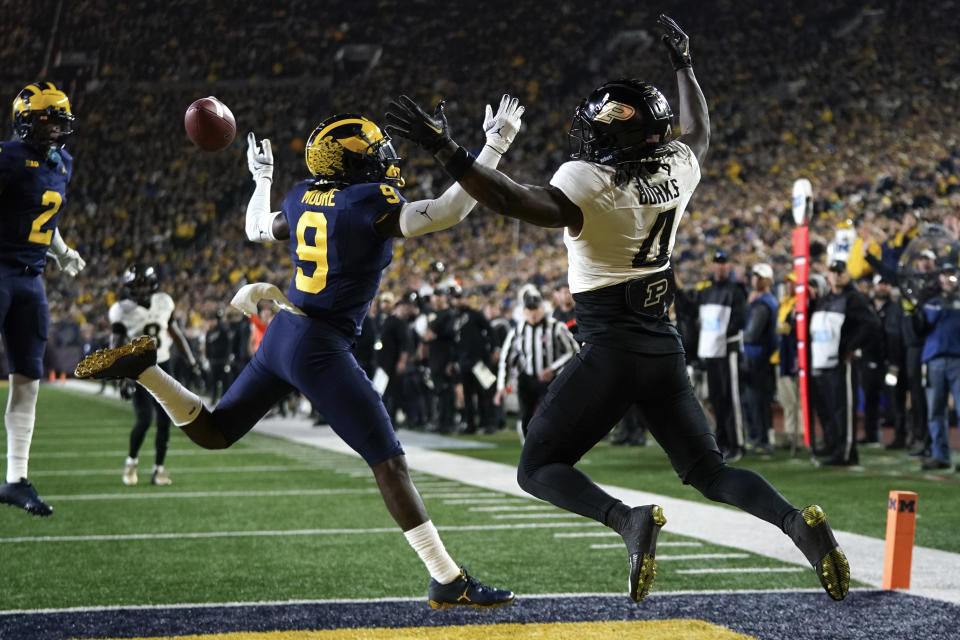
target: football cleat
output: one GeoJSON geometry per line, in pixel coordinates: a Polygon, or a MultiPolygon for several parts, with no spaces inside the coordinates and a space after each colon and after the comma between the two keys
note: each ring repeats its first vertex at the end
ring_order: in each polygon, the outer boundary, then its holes
{"type": "Polygon", "coordinates": [[[151,479],[151,483],[154,485],[163,486],[171,485],[172,481],[168,473],[161,464],[154,467],[151,479]]]}
{"type": "Polygon", "coordinates": [[[430,608],[436,609],[448,609],[453,607],[466,606],[478,609],[489,609],[511,604],[515,599],[514,592],[488,587],[469,575],[464,567],[460,567],[460,576],[448,584],[441,584],[431,578],[428,595],[430,608]]]}
{"type": "Polygon", "coordinates": [[[844,599],[848,593],[850,578],[850,567],[845,554],[841,551],[823,510],[817,505],[812,505],[803,509],[799,517],[795,517],[789,526],[787,532],[815,570],[822,586],[831,598],[838,601],[844,599]]]}
{"type": "Polygon", "coordinates": [[[99,350],[84,358],[76,367],[75,374],[77,378],[112,379],[124,378],[135,379],[148,368],[156,364],[157,358],[157,348],[156,343],[150,336],[142,336],[128,344],[113,348],[99,350]]]}
{"type": "Polygon", "coordinates": [[[633,601],[640,602],[648,595],[656,576],[655,548],[659,531],[666,522],[662,509],[658,504],[632,508],[628,524],[621,534],[627,546],[630,569],[628,581],[628,594],[633,601]]]}
{"type": "Polygon", "coordinates": [[[45,503],[38,495],[32,484],[25,478],[21,478],[18,483],[4,482],[0,486],[0,504],[6,504],[19,507],[34,515],[43,516],[50,516],[54,509],[45,503]]]}
{"type": "Polygon", "coordinates": [[[138,468],[137,463],[126,463],[123,470],[122,479],[124,485],[129,486],[137,485],[138,481],[138,468]]]}

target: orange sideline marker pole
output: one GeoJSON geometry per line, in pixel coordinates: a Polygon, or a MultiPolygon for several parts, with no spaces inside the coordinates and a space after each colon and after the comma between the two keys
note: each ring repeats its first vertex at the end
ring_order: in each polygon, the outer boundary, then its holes
{"type": "Polygon", "coordinates": [[[888,513],[885,542],[886,540],[882,585],[883,589],[909,589],[914,541],[917,497],[916,492],[891,490],[888,499],[888,513]]]}

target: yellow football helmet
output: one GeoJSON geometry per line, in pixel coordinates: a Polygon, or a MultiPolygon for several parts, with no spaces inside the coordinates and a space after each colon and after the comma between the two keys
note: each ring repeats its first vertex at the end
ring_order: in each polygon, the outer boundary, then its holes
{"type": "Polygon", "coordinates": [[[13,103],[12,112],[13,129],[16,135],[22,140],[45,145],[62,144],[66,137],[73,133],[73,124],[75,118],[71,111],[68,96],[51,82],[39,82],[28,85],[18,94],[13,103]],[[42,126],[46,124],[58,125],[60,130],[42,126]]]}
{"type": "Polygon", "coordinates": [[[372,121],[362,116],[353,114],[339,114],[330,117],[321,122],[310,135],[305,145],[305,161],[308,169],[318,182],[342,185],[376,182],[386,182],[398,187],[404,187],[404,181],[400,172],[400,159],[397,155],[388,136],[372,121]]]}

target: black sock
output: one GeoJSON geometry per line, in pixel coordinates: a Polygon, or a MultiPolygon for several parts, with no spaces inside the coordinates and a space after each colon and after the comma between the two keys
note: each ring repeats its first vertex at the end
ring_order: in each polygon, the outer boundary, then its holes
{"type": "Polygon", "coordinates": [[[622,533],[629,521],[631,508],[621,502],[617,502],[609,509],[604,519],[604,524],[618,533],[622,533]]]}

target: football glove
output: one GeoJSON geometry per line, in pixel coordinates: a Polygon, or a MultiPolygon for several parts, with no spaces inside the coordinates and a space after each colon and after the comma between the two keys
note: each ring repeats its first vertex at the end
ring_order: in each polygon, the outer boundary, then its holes
{"type": "Polygon", "coordinates": [[[493,114],[491,105],[486,105],[485,117],[483,127],[486,138],[486,144],[496,151],[501,155],[505,154],[513,141],[521,125],[521,117],[525,110],[519,103],[519,99],[505,94],[502,98],[497,113],[493,114]]]}
{"type": "Polygon", "coordinates": [[[48,255],[53,259],[61,271],[72,277],[76,277],[80,271],[84,269],[86,263],[82,258],[77,251],[69,247],[65,247],[63,251],[58,254],[52,250],[48,251],[48,255]]]}
{"type": "Polygon", "coordinates": [[[273,172],[273,161],[272,148],[269,139],[262,139],[258,147],[255,136],[253,132],[249,132],[247,137],[248,147],[247,152],[248,168],[253,177],[254,181],[265,178],[272,180],[273,172]]]}
{"type": "Polygon", "coordinates": [[[665,29],[666,33],[661,38],[667,50],[674,68],[677,71],[686,68],[692,68],[692,62],[689,49],[689,38],[677,24],[674,20],[662,13],[658,19],[658,24],[665,29]]]}
{"type": "Polygon", "coordinates": [[[442,148],[450,141],[449,128],[443,109],[444,101],[438,103],[432,115],[425,112],[408,96],[402,95],[396,100],[389,103],[385,118],[387,130],[391,135],[395,134],[408,139],[429,152],[433,154],[442,148]]]}

